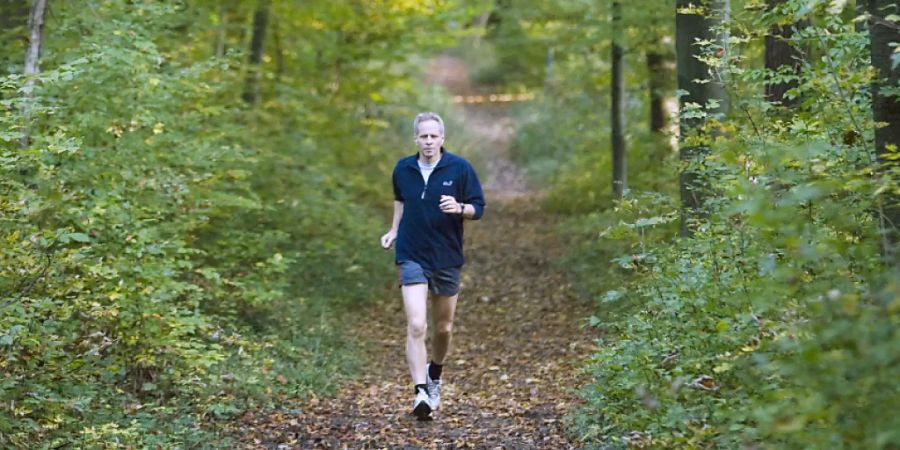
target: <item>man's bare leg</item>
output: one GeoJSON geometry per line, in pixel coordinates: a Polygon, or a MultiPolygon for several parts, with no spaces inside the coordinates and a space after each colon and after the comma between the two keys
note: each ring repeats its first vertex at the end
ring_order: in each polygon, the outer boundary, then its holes
{"type": "Polygon", "coordinates": [[[421,283],[402,286],[402,293],[407,320],[407,337],[406,344],[407,360],[414,385],[425,384],[425,367],[427,360],[427,352],[425,342],[427,330],[427,284],[421,283]]]}
{"type": "Polygon", "coordinates": [[[452,337],[453,324],[458,296],[457,294],[450,297],[440,296],[434,296],[433,301],[433,317],[435,326],[433,344],[432,361],[437,364],[443,365],[450,348],[452,337]]]}

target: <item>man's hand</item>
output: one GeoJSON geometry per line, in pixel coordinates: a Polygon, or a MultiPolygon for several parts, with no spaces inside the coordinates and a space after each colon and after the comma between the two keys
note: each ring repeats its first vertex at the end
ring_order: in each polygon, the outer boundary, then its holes
{"type": "Polygon", "coordinates": [[[391,230],[381,237],[381,244],[384,249],[390,249],[393,245],[395,241],[397,236],[397,232],[395,230],[391,230]]]}
{"type": "Polygon", "coordinates": [[[444,213],[451,214],[462,214],[463,210],[462,204],[456,201],[456,199],[452,196],[446,195],[442,195],[440,202],[440,208],[444,213]]]}

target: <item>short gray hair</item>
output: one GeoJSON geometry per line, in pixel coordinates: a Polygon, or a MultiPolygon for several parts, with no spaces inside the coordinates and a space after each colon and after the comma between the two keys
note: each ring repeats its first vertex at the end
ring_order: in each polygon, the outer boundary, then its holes
{"type": "Polygon", "coordinates": [[[437,122],[442,136],[444,135],[444,123],[441,117],[437,113],[431,112],[423,112],[416,115],[413,125],[414,127],[414,136],[418,136],[418,127],[420,123],[427,121],[432,120],[437,122]]]}

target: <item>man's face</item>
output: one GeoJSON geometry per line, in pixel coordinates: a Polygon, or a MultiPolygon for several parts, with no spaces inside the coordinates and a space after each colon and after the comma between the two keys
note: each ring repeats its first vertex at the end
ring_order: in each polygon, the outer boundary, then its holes
{"type": "Polygon", "coordinates": [[[438,122],[431,120],[419,122],[417,135],[415,140],[419,150],[424,157],[430,159],[437,156],[444,141],[438,122]]]}

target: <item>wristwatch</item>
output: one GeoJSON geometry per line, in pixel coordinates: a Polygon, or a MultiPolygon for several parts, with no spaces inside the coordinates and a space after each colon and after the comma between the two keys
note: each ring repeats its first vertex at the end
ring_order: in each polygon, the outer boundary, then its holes
{"type": "Polygon", "coordinates": [[[459,203],[460,207],[460,211],[459,215],[464,215],[465,211],[465,203],[459,203]]]}

